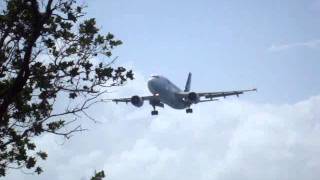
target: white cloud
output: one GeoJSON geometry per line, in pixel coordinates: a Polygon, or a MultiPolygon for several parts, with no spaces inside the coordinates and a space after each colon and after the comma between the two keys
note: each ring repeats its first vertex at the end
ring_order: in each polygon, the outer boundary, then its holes
{"type": "Polygon", "coordinates": [[[320,39],[314,39],[316,40],[312,40],[304,42],[288,43],[284,44],[272,45],[269,49],[269,51],[277,52],[280,51],[291,49],[304,47],[307,48],[319,48],[320,46],[320,39]]]}
{"type": "MultiPolygon", "coordinates": [[[[100,120],[103,124],[84,123],[92,130],[77,135],[62,145],[59,138],[47,135],[39,139],[39,146],[49,151],[49,159],[43,163],[46,172],[39,176],[26,175],[16,171],[11,171],[7,179],[45,179],[60,180],[67,179],[72,180],[87,179],[95,170],[105,169],[109,179],[116,180],[128,179],[133,180],[165,179],[206,180],[252,179],[311,180],[316,180],[320,175],[320,118],[320,95],[295,104],[280,105],[252,103],[241,100],[226,99],[219,102],[200,104],[194,107],[194,114],[187,114],[183,111],[173,110],[169,108],[159,109],[160,115],[156,117],[151,117],[150,112],[151,108],[147,104],[139,109],[125,105],[105,104],[93,109],[91,113],[100,120]]],[[[122,91],[109,95],[118,96],[145,93],[146,80],[142,75],[138,75],[137,80],[132,82],[122,91]]]]}

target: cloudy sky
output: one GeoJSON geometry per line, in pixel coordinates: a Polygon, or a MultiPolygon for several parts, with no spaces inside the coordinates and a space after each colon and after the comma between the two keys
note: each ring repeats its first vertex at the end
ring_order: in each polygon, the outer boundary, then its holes
{"type": "Polygon", "coordinates": [[[46,172],[39,176],[27,175],[18,170],[9,172],[8,179],[86,180],[96,170],[105,169],[110,180],[169,180],[173,179],[200,180],[262,179],[297,180],[317,180],[320,176],[320,59],[320,0],[274,0],[265,1],[243,0],[218,1],[214,0],[138,0],[134,1],[126,0],[83,0],[88,6],[88,16],[96,18],[104,32],[112,32],[125,43],[114,52],[120,57],[117,63],[132,68],[136,73],[136,79],[123,88],[117,89],[105,98],[128,96],[135,94],[148,95],[146,83],[150,74],[161,74],[169,78],[179,86],[183,87],[189,71],[193,72],[192,90],[199,91],[229,90],[258,87],[258,93],[245,94],[239,98],[229,98],[218,102],[196,105],[193,114],[186,115],[184,111],[173,110],[167,107],[159,110],[160,116],[150,117],[151,106],[146,105],[139,109],[128,105],[100,104],[89,111],[100,122],[95,124],[91,121],[83,120],[83,125],[91,130],[75,135],[70,141],[65,141],[58,137],[46,135],[37,140],[40,149],[47,150],[50,158],[42,164],[46,172]]]}

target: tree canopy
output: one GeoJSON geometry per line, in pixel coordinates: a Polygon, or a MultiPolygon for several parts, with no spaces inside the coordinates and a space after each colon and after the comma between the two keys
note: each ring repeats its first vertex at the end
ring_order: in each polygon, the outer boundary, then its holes
{"type": "Polygon", "coordinates": [[[114,67],[113,62],[112,50],[123,43],[117,39],[111,33],[101,34],[94,18],[86,18],[83,6],[75,0],[4,0],[0,15],[0,176],[4,176],[9,168],[26,168],[38,173],[42,173],[42,168],[37,165],[37,160],[46,159],[47,155],[44,151],[37,150],[34,138],[45,133],[50,133],[69,137],[72,133],[82,130],[80,126],[73,126],[67,130],[62,127],[71,126],[80,113],[86,114],[85,110],[95,103],[100,101],[101,95],[111,87],[121,85],[128,80],[133,80],[133,74],[131,70],[127,70],[123,67],[114,67]],[[77,103],[70,103],[59,111],[55,109],[55,105],[61,97],[77,103]]]}

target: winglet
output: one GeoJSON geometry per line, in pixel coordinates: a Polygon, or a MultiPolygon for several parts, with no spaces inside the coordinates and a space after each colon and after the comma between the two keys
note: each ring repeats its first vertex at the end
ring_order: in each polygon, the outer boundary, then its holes
{"type": "Polygon", "coordinates": [[[186,83],[184,92],[189,92],[190,91],[191,83],[191,79],[192,75],[191,72],[189,72],[187,82],[186,83]]]}
{"type": "Polygon", "coordinates": [[[257,88],[252,88],[254,89],[243,90],[243,92],[256,91],[257,91],[257,88]]]}

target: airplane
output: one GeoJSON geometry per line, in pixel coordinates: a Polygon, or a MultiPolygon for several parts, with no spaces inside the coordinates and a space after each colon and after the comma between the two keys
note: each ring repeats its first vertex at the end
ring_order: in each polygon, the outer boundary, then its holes
{"type": "Polygon", "coordinates": [[[175,109],[186,109],[186,113],[192,113],[191,105],[203,102],[217,101],[219,97],[224,97],[236,95],[237,97],[245,92],[254,91],[258,91],[255,89],[232,91],[208,92],[198,93],[190,91],[192,74],[189,72],[185,87],[183,91],[165,77],[158,75],[152,75],[150,80],[148,82],[148,88],[152,95],[148,96],[139,96],[137,95],[127,98],[110,99],[114,102],[118,104],[119,102],[130,103],[137,107],[141,107],[144,103],[144,101],[149,101],[149,104],[153,107],[153,111],[151,111],[151,115],[158,115],[158,110],[157,112],[156,107],[161,107],[163,108],[165,104],[175,109]]]}

